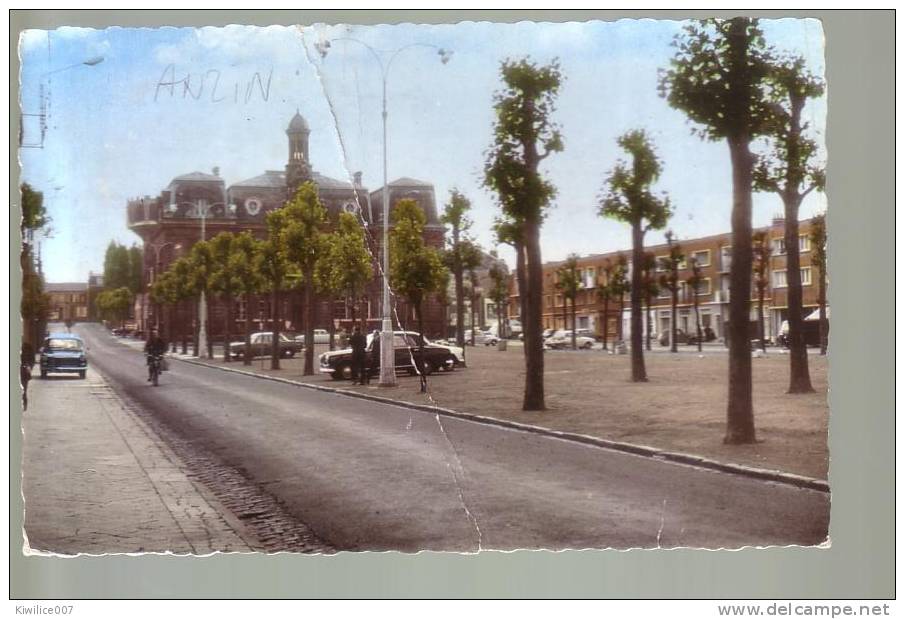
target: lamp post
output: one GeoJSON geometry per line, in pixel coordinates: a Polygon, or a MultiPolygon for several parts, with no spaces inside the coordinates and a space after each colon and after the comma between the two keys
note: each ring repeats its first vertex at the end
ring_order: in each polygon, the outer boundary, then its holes
{"type": "MultiPolygon", "coordinates": [[[[44,144],[44,139],[47,128],[47,118],[49,114],[47,108],[44,81],[48,76],[82,66],[94,66],[104,61],[104,56],[96,56],[83,61],[42,73],[40,77],[41,82],[39,88],[40,109],[39,113],[20,113],[19,140],[19,144],[20,148],[43,148],[44,144]],[[24,143],[24,128],[22,120],[25,117],[36,117],[39,119],[40,135],[40,141],[37,143],[24,143]]],[[[48,86],[50,82],[48,79],[48,86]]]]}
{"type": "MultiPolygon", "coordinates": [[[[151,284],[154,284],[161,269],[160,253],[165,247],[170,246],[178,251],[181,247],[181,245],[173,242],[166,242],[161,244],[151,244],[147,246],[154,250],[155,257],[152,273],[151,284]]],[[[159,302],[155,311],[155,327],[159,335],[160,327],[160,313],[159,302]]]]}
{"type": "Polygon", "coordinates": [[[383,255],[382,264],[383,284],[382,327],[380,335],[380,349],[381,353],[379,385],[385,387],[396,386],[395,367],[395,355],[393,341],[393,328],[390,307],[388,225],[389,227],[389,203],[387,169],[387,78],[393,62],[402,51],[416,47],[424,47],[436,50],[443,65],[449,62],[453,52],[428,43],[414,43],[392,50],[378,50],[360,40],[349,37],[338,37],[331,40],[320,41],[314,44],[321,57],[325,58],[331,46],[331,41],[347,41],[356,43],[366,48],[377,62],[381,70],[382,90],[383,171],[382,208],[383,223],[382,242],[383,255]],[[384,64],[381,53],[390,54],[389,60],[384,64]]]}

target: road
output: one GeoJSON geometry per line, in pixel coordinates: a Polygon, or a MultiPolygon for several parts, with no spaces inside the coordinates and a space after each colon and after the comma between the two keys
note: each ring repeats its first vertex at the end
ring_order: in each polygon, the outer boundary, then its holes
{"type": "Polygon", "coordinates": [[[90,360],[117,391],[186,442],[211,454],[277,500],[281,507],[337,550],[470,551],[478,550],[691,547],[722,548],[777,545],[815,545],[826,540],[829,518],[829,494],[676,464],[562,440],[294,386],[174,361],[157,388],[149,386],[142,354],[116,340],[96,324],[76,327],[88,342],[90,360]]]}

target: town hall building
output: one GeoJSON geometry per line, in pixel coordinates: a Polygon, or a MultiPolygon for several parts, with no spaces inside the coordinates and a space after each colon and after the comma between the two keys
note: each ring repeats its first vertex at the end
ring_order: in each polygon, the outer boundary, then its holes
{"type": "MultiPolygon", "coordinates": [[[[211,173],[193,172],[175,177],[158,196],[133,199],[127,205],[127,226],[142,238],[144,253],[144,291],[136,300],[135,316],[138,328],[146,331],[157,324],[172,331],[164,336],[174,341],[195,330],[197,323],[197,303],[183,303],[169,316],[151,303],[147,291],[157,276],[179,257],[186,256],[196,242],[225,231],[235,233],[248,231],[261,240],[267,237],[266,214],[284,206],[303,182],[314,181],[331,223],[344,211],[358,215],[364,227],[372,256],[375,276],[365,292],[361,309],[367,316],[368,329],[379,328],[382,315],[382,285],[378,265],[382,249],[382,187],[370,193],[362,183],[362,173],[354,174],[352,183],[323,176],[312,168],[309,150],[310,127],[297,111],[287,127],[288,157],[284,170],[267,170],[255,177],[227,185],[215,166],[211,173]]],[[[432,247],[442,248],[445,229],[439,220],[433,184],[409,178],[400,178],[388,184],[390,210],[401,199],[414,199],[426,215],[425,240],[432,247]]],[[[271,295],[261,294],[249,309],[243,301],[236,301],[230,331],[233,338],[244,331],[244,321],[249,311],[254,330],[272,330],[271,295]]],[[[345,299],[321,299],[315,309],[315,328],[350,328],[351,309],[345,299]]],[[[282,294],[281,331],[304,331],[304,311],[301,292],[290,290],[282,294]]],[[[424,306],[425,336],[434,337],[444,335],[447,308],[432,297],[424,306]]],[[[215,341],[221,341],[225,331],[226,309],[223,302],[215,298],[209,301],[208,335],[215,341]]],[[[396,328],[415,325],[413,311],[401,299],[394,303],[396,328]]]]}

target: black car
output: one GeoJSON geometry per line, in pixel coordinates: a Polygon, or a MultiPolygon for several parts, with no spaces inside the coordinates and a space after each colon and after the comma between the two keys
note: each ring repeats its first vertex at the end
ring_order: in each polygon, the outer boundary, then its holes
{"type": "MultiPolygon", "coordinates": [[[[415,332],[394,331],[395,362],[396,372],[405,371],[414,374],[417,365],[426,376],[440,369],[449,371],[455,367],[457,360],[455,354],[450,348],[424,340],[424,357],[420,359],[421,335],[415,332]]],[[[319,358],[319,372],[330,374],[336,380],[352,378],[352,352],[350,348],[321,354],[319,358]]],[[[372,376],[377,374],[379,363],[373,363],[373,341],[375,333],[367,335],[366,364],[372,376]]]]}
{"type": "Polygon", "coordinates": [[[69,333],[56,333],[46,337],[40,350],[40,372],[41,378],[46,378],[49,373],[77,373],[82,380],[86,377],[87,367],[86,348],[82,340],[78,337],[69,333]]]}

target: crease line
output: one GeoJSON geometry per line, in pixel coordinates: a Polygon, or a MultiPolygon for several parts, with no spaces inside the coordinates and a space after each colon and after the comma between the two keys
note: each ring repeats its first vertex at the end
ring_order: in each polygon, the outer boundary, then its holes
{"type": "MultiPolygon", "coordinates": [[[[482,534],[476,518],[469,509],[462,490],[456,470],[448,460],[446,465],[451,471],[457,490],[462,508],[471,522],[477,534],[477,552],[483,551],[482,544],[482,534]]],[[[459,470],[461,470],[464,477],[464,468],[459,457],[458,453],[448,435],[438,413],[435,417],[442,434],[451,449],[459,470]]]]}

